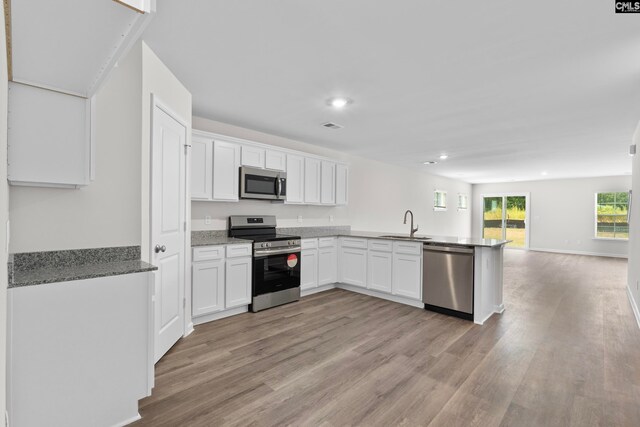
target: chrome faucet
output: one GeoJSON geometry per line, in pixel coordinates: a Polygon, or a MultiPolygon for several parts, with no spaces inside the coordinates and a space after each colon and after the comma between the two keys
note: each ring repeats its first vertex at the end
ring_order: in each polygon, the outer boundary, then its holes
{"type": "Polygon", "coordinates": [[[407,214],[411,214],[410,233],[410,238],[413,238],[415,233],[416,232],[417,232],[419,227],[417,224],[415,229],[413,228],[414,222],[414,216],[411,210],[407,210],[404,215],[404,224],[408,223],[407,222],[407,214]]]}

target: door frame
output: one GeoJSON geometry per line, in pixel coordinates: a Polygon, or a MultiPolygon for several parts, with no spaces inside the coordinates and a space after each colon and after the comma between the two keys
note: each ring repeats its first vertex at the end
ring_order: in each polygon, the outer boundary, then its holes
{"type": "Polygon", "coordinates": [[[528,251],[530,248],[530,236],[531,228],[530,215],[531,211],[530,196],[530,192],[501,192],[497,193],[491,193],[481,194],[480,219],[480,236],[483,237],[484,225],[484,198],[490,198],[503,197],[503,207],[502,218],[503,224],[505,224],[506,218],[506,197],[525,197],[526,208],[525,215],[525,246],[522,248],[509,247],[505,245],[505,248],[509,249],[524,250],[528,251]]]}
{"type": "MultiPolygon", "coordinates": [[[[190,214],[190,177],[191,135],[191,123],[180,115],[178,114],[159,97],[155,93],[151,93],[150,127],[149,174],[149,248],[148,260],[152,260],[154,255],[153,234],[154,215],[153,210],[153,180],[154,164],[153,160],[154,138],[153,131],[155,122],[154,117],[155,108],[160,109],[185,128],[185,144],[186,154],[184,158],[183,170],[185,175],[184,184],[184,190],[183,211],[185,224],[184,229],[183,249],[184,253],[184,271],[182,295],[184,299],[183,308],[183,337],[188,336],[194,329],[191,313],[192,309],[191,292],[191,240],[190,235],[191,231],[190,214]]],[[[157,331],[155,329],[155,290],[154,292],[154,305],[153,309],[154,317],[154,327],[153,336],[155,341],[157,331]]],[[[153,347],[155,350],[155,343],[153,347]]]]}

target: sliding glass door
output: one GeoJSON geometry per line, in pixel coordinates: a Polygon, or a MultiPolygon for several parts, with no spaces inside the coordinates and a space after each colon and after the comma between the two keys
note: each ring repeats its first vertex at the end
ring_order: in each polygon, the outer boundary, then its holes
{"type": "Polygon", "coordinates": [[[517,248],[528,248],[529,244],[528,239],[527,219],[528,201],[528,195],[524,194],[510,194],[508,195],[488,195],[483,197],[483,238],[492,239],[512,240],[507,246],[517,248]]]}

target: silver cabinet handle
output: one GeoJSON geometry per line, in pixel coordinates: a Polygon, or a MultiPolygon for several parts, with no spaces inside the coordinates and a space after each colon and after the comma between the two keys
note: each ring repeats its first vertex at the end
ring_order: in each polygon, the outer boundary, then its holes
{"type": "Polygon", "coordinates": [[[280,198],[281,192],[281,186],[280,175],[279,173],[276,177],[276,194],[277,198],[280,198]]]}
{"type": "Polygon", "coordinates": [[[165,252],[166,251],[166,247],[165,245],[159,246],[161,245],[156,245],[155,248],[155,253],[165,252]]]}

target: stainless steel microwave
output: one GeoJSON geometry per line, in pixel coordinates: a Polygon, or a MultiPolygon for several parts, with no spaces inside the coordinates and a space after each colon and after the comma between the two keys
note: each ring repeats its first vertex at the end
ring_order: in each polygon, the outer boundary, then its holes
{"type": "Polygon", "coordinates": [[[286,172],[265,170],[251,167],[240,167],[240,199],[247,199],[274,200],[286,200],[286,172]]]}

